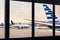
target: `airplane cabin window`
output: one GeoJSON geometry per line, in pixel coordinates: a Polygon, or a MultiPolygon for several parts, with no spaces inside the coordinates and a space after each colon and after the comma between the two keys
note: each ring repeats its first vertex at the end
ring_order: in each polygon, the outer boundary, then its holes
{"type": "Polygon", "coordinates": [[[32,32],[31,34],[32,30],[32,25],[31,27],[32,23],[31,22],[33,21],[30,21],[32,17],[31,18],[32,12],[31,13],[32,9],[31,10],[32,5],[31,2],[27,2],[19,1],[10,1],[10,38],[21,38],[32,37],[32,32]]]}

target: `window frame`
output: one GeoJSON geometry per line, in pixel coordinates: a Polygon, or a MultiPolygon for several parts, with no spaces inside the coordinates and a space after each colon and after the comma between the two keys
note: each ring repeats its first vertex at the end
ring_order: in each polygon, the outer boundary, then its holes
{"type": "MultiPolygon", "coordinates": [[[[7,39],[5,40],[10,39],[9,36],[9,18],[10,14],[9,16],[10,12],[10,9],[9,11],[10,5],[10,0],[5,0],[5,39],[7,39]]],[[[34,0],[32,0],[32,38],[34,39],[35,38],[34,35],[34,30],[35,32],[34,27],[34,2],[35,4],[34,0]]],[[[53,31],[53,38],[55,38],[55,16],[53,16],[53,28],[54,26],[53,31]]],[[[54,0],[53,1],[53,15],[55,15],[55,5],[54,0]]],[[[20,39],[22,38],[17,38],[20,39]]]]}

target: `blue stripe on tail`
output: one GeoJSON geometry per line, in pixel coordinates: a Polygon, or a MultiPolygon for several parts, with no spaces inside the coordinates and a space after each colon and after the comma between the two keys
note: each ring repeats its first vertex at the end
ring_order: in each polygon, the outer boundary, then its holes
{"type": "MultiPolygon", "coordinates": [[[[44,9],[46,13],[47,18],[49,22],[53,22],[53,13],[49,7],[45,4],[44,6],[43,4],[44,9]]],[[[58,18],[55,16],[55,22],[59,22],[58,18]]],[[[60,28],[60,26],[55,26],[55,28],[60,28]]],[[[52,26],[47,26],[52,28],[54,27],[52,26]]]]}

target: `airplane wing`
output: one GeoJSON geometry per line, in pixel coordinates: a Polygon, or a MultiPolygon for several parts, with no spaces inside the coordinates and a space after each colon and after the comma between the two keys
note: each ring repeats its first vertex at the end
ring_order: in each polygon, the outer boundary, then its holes
{"type": "MultiPolygon", "coordinates": [[[[37,24],[40,26],[52,26],[52,23],[48,24],[50,22],[40,21],[36,21],[35,19],[35,22],[42,22],[40,23],[34,23],[37,24]]],[[[28,19],[24,19],[26,20],[31,21],[33,20],[28,19]]]]}
{"type": "Polygon", "coordinates": [[[39,25],[38,23],[39,27],[46,26],[52,26],[52,24],[45,24],[41,23],[43,24],[39,23],[39,25]]]}
{"type": "MultiPolygon", "coordinates": [[[[53,24],[53,22],[49,22],[43,21],[35,20],[35,22],[37,22],[48,23],[53,24]]],[[[58,22],[56,22],[54,23],[60,25],[60,23],[58,22]]],[[[24,20],[32,21],[33,20],[27,19],[24,20]]]]}

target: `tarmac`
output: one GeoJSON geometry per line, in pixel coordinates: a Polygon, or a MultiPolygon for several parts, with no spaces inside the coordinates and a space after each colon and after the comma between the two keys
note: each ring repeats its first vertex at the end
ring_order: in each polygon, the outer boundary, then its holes
{"type": "MultiPolygon", "coordinates": [[[[32,37],[32,31],[31,27],[27,29],[22,29],[14,28],[10,28],[10,34],[9,32],[10,36],[9,34],[10,38],[23,38],[28,37],[32,37]]],[[[52,29],[47,28],[49,27],[43,28],[44,27],[40,28],[35,28],[35,37],[39,37],[52,36],[53,34],[53,33],[52,29]]],[[[5,30],[4,29],[6,28],[0,28],[0,38],[5,38],[5,30]]],[[[56,35],[55,33],[56,36],[60,36],[60,31],[56,30],[55,31],[56,35]]]]}

